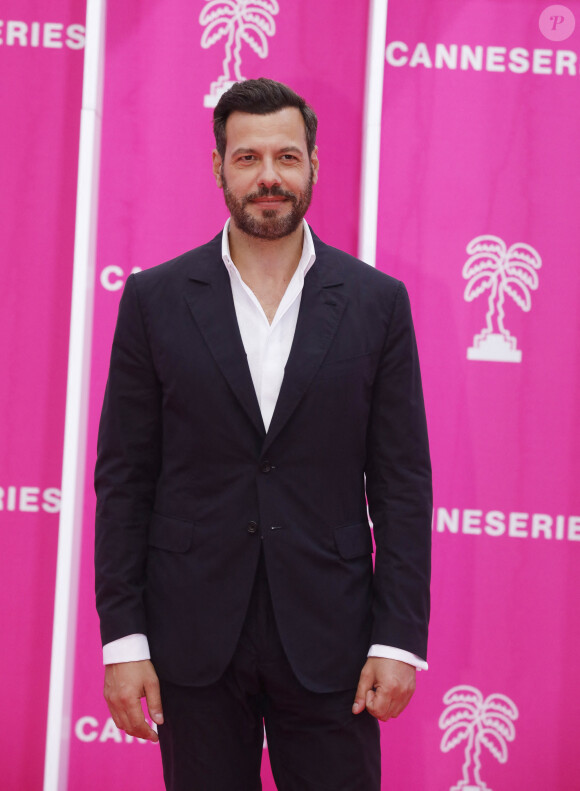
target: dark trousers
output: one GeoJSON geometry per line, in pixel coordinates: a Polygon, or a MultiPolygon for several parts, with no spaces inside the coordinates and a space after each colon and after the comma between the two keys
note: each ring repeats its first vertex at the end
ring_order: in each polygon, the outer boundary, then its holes
{"type": "Polygon", "coordinates": [[[279,791],[380,791],[380,751],[378,722],[366,712],[355,716],[351,712],[355,690],[319,694],[305,689],[296,678],[284,653],[275,622],[264,565],[261,559],[243,631],[233,661],[219,681],[207,687],[182,687],[160,681],[165,724],[158,729],[167,791],[257,791],[261,790],[260,771],[265,727],[272,771],[279,791]]]}

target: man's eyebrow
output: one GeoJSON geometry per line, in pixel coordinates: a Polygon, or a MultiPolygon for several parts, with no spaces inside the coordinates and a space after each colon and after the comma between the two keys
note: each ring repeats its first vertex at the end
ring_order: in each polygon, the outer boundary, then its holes
{"type": "Polygon", "coordinates": [[[231,156],[233,157],[242,154],[249,154],[258,153],[254,150],[256,149],[241,147],[239,147],[232,152],[231,156]]]}
{"type": "MultiPolygon", "coordinates": [[[[231,156],[234,157],[241,155],[254,154],[259,153],[254,149],[250,147],[239,147],[232,152],[231,156]]],[[[297,153],[302,155],[303,151],[299,147],[295,146],[287,146],[279,149],[279,153],[297,153]]]]}

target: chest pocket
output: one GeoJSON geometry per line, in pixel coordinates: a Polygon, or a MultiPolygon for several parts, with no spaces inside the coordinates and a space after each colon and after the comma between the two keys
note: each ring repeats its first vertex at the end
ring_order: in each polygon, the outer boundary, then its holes
{"type": "Polygon", "coordinates": [[[368,352],[359,355],[333,360],[324,363],[319,370],[316,378],[320,380],[334,378],[348,378],[352,376],[360,376],[374,369],[378,352],[368,352]]]}

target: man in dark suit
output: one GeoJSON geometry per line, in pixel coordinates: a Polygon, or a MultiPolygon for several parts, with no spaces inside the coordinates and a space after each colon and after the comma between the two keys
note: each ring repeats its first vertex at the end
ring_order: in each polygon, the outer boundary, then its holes
{"type": "Polygon", "coordinates": [[[280,83],[262,79],[236,84],[222,97],[214,113],[214,173],[231,215],[223,231],[206,245],[128,279],[121,302],[101,420],[96,476],[97,504],[96,561],[97,597],[106,666],[105,696],[116,724],[132,735],[158,740],[141,712],[140,698],[146,696],[150,718],[158,724],[166,786],[173,791],[254,791],[258,788],[264,722],[276,784],[285,791],[377,791],[380,787],[379,720],[398,716],[413,695],[416,669],[425,666],[429,597],[431,494],[429,454],[418,362],[408,298],[403,284],[318,240],[303,220],[317,176],[316,116],[300,97],[280,83]],[[374,573],[367,501],[376,545],[374,573]]]}

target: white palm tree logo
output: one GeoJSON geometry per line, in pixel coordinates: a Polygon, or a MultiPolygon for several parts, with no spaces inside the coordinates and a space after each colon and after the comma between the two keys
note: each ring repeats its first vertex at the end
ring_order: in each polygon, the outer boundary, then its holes
{"type": "Polygon", "coordinates": [[[484,235],[474,238],[467,246],[466,251],[470,256],[463,266],[462,275],[468,281],[464,293],[465,300],[470,303],[483,293],[489,290],[488,307],[486,318],[486,326],[474,339],[473,346],[468,349],[467,358],[471,360],[485,360],[509,362],[521,362],[522,353],[517,348],[517,339],[511,335],[504,325],[504,303],[506,294],[525,312],[529,312],[531,308],[531,290],[537,290],[539,281],[537,271],[543,265],[540,256],[534,248],[524,243],[514,243],[507,250],[505,242],[501,238],[491,235],[484,235]]]}
{"type": "Polygon", "coordinates": [[[225,57],[222,64],[223,74],[215,81],[211,83],[210,92],[204,98],[204,107],[215,107],[221,95],[237,81],[244,81],[241,71],[241,50],[244,40],[261,59],[267,58],[268,44],[267,36],[274,36],[276,29],[274,17],[279,11],[278,0],[208,0],[200,14],[199,21],[205,28],[201,40],[201,46],[206,49],[225,37],[225,57]],[[233,80],[230,72],[233,46],[233,80]]]}
{"type": "Polygon", "coordinates": [[[442,752],[448,752],[465,740],[465,758],[462,770],[462,779],[449,791],[491,791],[480,778],[481,764],[480,760],[482,745],[501,763],[506,763],[508,758],[508,742],[515,740],[515,727],[513,723],[519,716],[518,709],[512,700],[503,694],[495,693],[484,699],[482,694],[477,688],[467,685],[462,685],[451,688],[442,698],[446,706],[439,720],[439,727],[445,731],[440,744],[442,752]]]}

